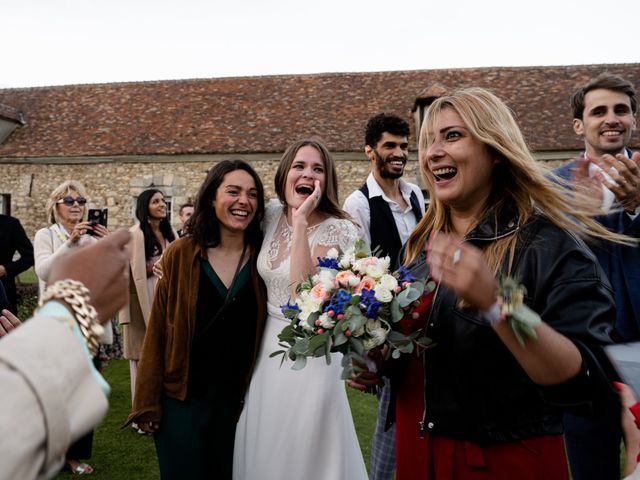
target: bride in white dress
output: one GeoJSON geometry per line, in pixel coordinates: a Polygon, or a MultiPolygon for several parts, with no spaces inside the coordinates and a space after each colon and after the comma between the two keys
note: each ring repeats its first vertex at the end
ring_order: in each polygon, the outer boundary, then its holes
{"type": "Polygon", "coordinates": [[[291,371],[291,361],[280,366],[281,357],[269,358],[270,353],[280,349],[277,336],[289,321],[283,317],[279,307],[291,300],[295,294],[295,284],[314,270],[314,260],[332,248],[344,251],[356,242],[358,230],[338,204],[335,166],[324,144],[314,140],[304,140],[292,144],[284,154],[275,177],[276,189],[280,202],[273,201],[268,204],[265,214],[265,238],[258,259],[258,269],[267,287],[268,301],[268,316],[261,349],[236,432],[233,473],[234,480],[358,480],[368,478],[354,426],[343,382],[340,378],[340,354],[334,354],[330,365],[322,358],[310,359],[301,371],[291,371]]]}

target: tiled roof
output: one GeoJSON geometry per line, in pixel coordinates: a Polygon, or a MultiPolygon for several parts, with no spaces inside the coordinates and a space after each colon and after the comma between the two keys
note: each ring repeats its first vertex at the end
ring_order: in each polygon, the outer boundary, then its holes
{"type": "MultiPolygon", "coordinates": [[[[202,153],[260,153],[281,152],[290,142],[304,136],[315,135],[325,139],[332,151],[360,151],[363,143],[363,127],[370,116],[383,110],[401,115],[414,127],[411,113],[416,97],[439,85],[451,88],[478,86],[489,88],[503,98],[516,113],[531,147],[538,151],[580,149],[581,142],[572,131],[568,97],[576,87],[605,70],[630,79],[640,91],[640,63],[571,66],[459,69],[224,78],[13,89],[0,89],[0,102],[24,113],[28,120],[26,125],[16,130],[0,148],[0,158],[24,157],[93,156],[202,153]]],[[[636,133],[632,146],[640,146],[640,138],[636,133]]]]}

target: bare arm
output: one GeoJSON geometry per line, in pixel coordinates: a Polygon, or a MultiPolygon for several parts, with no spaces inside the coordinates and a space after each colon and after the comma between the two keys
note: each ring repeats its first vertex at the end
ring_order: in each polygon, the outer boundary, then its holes
{"type": "Polygon", "coordinates": [[[293,229],[291,250],[290,277],[292,292],[292,297],[296,296],[296,286],[304,279],[313,272],[314,264],[311,253],[307,231],[309,217],[313,212],[319,203],[321,196],[320,183],[316,179],[314,192],[308,197],[300,207],[292,210],[292,225],[293,229]]]}
{"type": "MultiPolygon", "coordinates": [[[[497,283],[484,259],[480,250],[469,244],[461,243],[461,239],[452,235],[438,234],[431,241],[429,247],[429,261],[434,279],[443,283],[453,290],[457,295],[471,306],[481,311],[487,310],[497,301],[497,283]],[[460,258],[454,263],[454,255],[460,258]],[[460,255],[454,254],[459,249],[460,255]]],[[[536,329],[538,341],[527,341],[524,347],[520,345],[507,321],[495,323],[494,328],[500,338],[532,380],[539,385],[555,385],[568,380],[579,373],[582,363],[582,357],[577,347],[566,337],[543,322],[536,329]]]]}

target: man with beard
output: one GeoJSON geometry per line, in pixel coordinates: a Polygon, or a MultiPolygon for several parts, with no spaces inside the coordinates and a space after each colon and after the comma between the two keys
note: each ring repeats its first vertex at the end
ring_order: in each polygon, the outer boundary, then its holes
{"type": "MultiPolygon", "coordinates": [[[[399,251],[411,232],[425,213],[424,198],[419,186],[401,180],[408,157],[408,138],[410,130],[408,123],[395,115],[381,113],[369,119],[365,131],[365,152],[371,163],[371,171],[364,185],[346,198],[343,208],[358,222],[360,235],[372,250],[378,249],[382,257],[387,255],[391,258],[390,271],[396,270],[399,251]]],[[[395,468],[395,426],[386,421],[390,393],[387,378],[379,392],[379,404],[378,415],[371,453],[370,480],[393,479],[395,468]]]]}
{"type": "MultiPolygon", "coordinates": [[[[640,154],[627,148],[636,125],[637,100],[634,86],[628,81],[605,72],[589,81],[571,96],[574,132],[584,138],[585,150],[580,157],[555,170],[556,174],[575,185],[580,185],[601,201],[603,210],[609,213],[600,217],[599,221],[610,230],[640,238],[640,154]]],[[[615,397],[590,419],[565,414],[565,439],[573,480],[618,478],[619,474],[619,448],[622,435],[621,430],[619,405],[615,397]]],[[[615,343],[640,341],[640,248],[610,243],[590,245],[613,286],[617,315],[612,337],[615,343]]]]}

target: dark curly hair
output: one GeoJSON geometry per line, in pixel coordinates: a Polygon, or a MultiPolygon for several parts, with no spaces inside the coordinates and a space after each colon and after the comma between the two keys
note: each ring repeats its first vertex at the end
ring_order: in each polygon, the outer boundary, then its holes
{"type": "Polygon", "coordinates": [[[410,126],[406,121],[396,115],[384,113],[379,113],[369,119],[365,128],[365,145],[375,149],[384,132],[387,132],[393,135],[409,137],[410,131],[410,126]]]}

